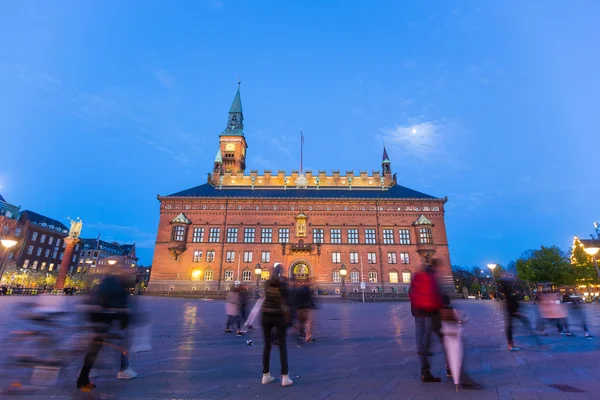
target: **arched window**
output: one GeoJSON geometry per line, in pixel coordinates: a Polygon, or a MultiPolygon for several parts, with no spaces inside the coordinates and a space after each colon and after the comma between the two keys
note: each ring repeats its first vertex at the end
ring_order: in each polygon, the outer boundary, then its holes
{"type": "Polygon", "coordinates": [[[204,275],[204,281],[212,281],[213,279],[213,273],[212,269],[206,269],[204,275]]]}
{"type": "Polygon", "coordinates": [[[355,269],[350,272],[350,279],[351,283],[359,283],[360,281],[360,273],[359,271],[355,269]]]}
{"type": "Polygon", "coordinates": [[[395,270],[391,270],[389,273],[389,282],[392,283],[399,283],[399,279],[398,272],[395,270]]]}
{"type": "Polygon", "coordinates": [[[373,270],[372,270],[370,271],[369,272],[369,282],[372,283],[376,283],[378,282],[377,277],[377,271],[373,270]]]}
{"type": "Polygon", "coordinates": [[[406,284],[410,284],[411,282],[411,275],[412,277],[411,271],[406,269],[402,273],[402,282],[406,284]]]}
{"type": "Polygon", "coordinates": [[[432,232],[430,228],[419,228],[419,237],[420,243],[425,244],[431,244],[432,242],[432,232]]]}
{"type": "Polygon", "coordinates": [[[253,271],[249,269],[245,269],[242,273],[242,281],[246,282],[250,282],[252,281],[253,271]]]}
{"type": "Polygon", "coordinates": [[[202,275],[202,271],[199,269],[194,269],[191,274],[191,280],[196,281],[202,280],[201,279],[202,275]]]}
{"type": "Polygon", "coordinates": [[[261,281],[267,281],[270,277],[270,271],[268,270],[262,270],[261,275],[261,281]]]}
{"type": "Polygon", "coordinates": [[[332,273],[332,281],[335,283],[339,283],[341,282],[341,278],[340,271],[336,269],[332,273]]]}
{"type": "Polygon", "coordinates": [[[234,275],[234,271],[231,269],[226,269],[224,273],[224,280],[227,281],[233,281],[234,275]]]}

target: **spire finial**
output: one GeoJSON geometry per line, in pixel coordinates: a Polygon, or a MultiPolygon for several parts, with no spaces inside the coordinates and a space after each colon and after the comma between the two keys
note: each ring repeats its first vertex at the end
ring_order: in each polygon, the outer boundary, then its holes
{"type": "Polygon", "coordinates": [[[238,91],[240,89],[241,83],[241,77],[238,77],[238,91]]]}

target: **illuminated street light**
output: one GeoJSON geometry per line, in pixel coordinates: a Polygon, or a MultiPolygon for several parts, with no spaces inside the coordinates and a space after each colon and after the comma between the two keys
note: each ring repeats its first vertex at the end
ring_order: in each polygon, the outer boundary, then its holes
{"type": "Polygon", "coordinates": [[[600,280],[600,269],[599,269],[596,256],[600,250],[600,248],[596,247],[585,247],[584,249],[586,253],[592,257],[593,261],[599,280],[600,280]]]}
{"type": "Polygon", "coordinates": [[[110,260],[108,260],[108,264],[113,265],[114,265],[118,262],[116,260],[112,259],[110,260]]]}
{"type": "Polygon", "coordinates": [[[4,248],[5,249],[3,253],[4,253],[3,257],[0,263],[0,281],[1,281],[3,273],[4,273],[5,265],[8,261],[8,250],[13,247],[18,243],[16,240],[4,238],[0,240],[0,242],[4,248]]]}
{"type": "Polygon", "coordinates": [[[257,277],[256,286],[256,298],[258,299],[260,296],[260,281],[262,274],[262,269],[260,264],[258,262],[255,267],[254,272],[257,277]]]}
{"type": "Polygon", "coordinates": [[[495,297],[497,301],[499,300],[498,295],[498,290],[496,282],[495,273],[495,269],[498,265],[494,263],[489,263],[491,264],[487,264],[487,267],[492,270],[492,274],[495,291],[495,297]]]}
{"type": "Polygon", "coordinates": [[[342,298],[346,298],[345,281],[347,273],[347,268],[343,263],[342,266],[340,268],[340,273],[342,281],[342,298]]]}

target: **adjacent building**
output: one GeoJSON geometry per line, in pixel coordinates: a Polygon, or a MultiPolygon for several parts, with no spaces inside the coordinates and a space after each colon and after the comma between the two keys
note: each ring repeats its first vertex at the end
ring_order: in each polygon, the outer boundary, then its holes
{"type": "Polygon", "coordinates": [[[138,259],[136,255],[136,251],[135,244],[120,244],[116,242],[107,242],[99,238],[87,239],[82,238],[76,247],[76,251],[73,258],[76,258],[75,265],[71,266],[70,273],[75,276],[80,276],[86,274],[100,274],[104,272],[109,265],[118,268],[138,268],[138,259]]]}
{"type": "Polygon", "coordinates": [[[393,292],[407,289],[413,275],[426,259],[433,257],[441,261],[445,284],[452,285],[451,271],[444,217],[444,209],[447,199],[429,195],[400,185],[392,171],[391,161],[384,147],[380,170],[371,172],[305,171],[246,171],[246,153],[248,146],[244,131],[241,99],[239,86],[228,115],[226,128],[221,132],[213,168],[205,183],[167,196],[157,196],[160,203],[160,217],[153,263],[153,276],[148,289],[159,290],[227,290],[238,281],[252,284],[268,278],[273,262],[281,262],[292,279],[309,281],[318,289],[332,293],[342,290],[343,270],[348,271],[344,281],[347,291],[358,291],[363,281],[367,291],[393,292]],[[254,274],[261,267],[261,276],[254,274]]]}

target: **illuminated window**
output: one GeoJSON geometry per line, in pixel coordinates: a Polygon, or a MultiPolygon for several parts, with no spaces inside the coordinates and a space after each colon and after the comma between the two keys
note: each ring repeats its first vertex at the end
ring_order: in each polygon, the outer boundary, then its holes
{"type": "Polygon", "coordinates": [[[193,270],[191,275],[191,279],[195,281],[199,281],[201,279],[202,275],[202,274],[201,270],[197,269],[195,270],[193,270]]]}
{"type": "Polygon", "coordinates": [[[272,228],[263,228],[261,234],[261,242],[264,243],[272,243],[272,228]]]}
{"type": "Polygon", "coordinates": [[[233,270],[229,269],[227,269],[224,274],[225,280],[226,281],[233,281],[234,274],[233,270]]]}
{"type": "Polygon", "coordinates": [[[332,262],[335,263],[341,263],[341,253],[337,252],[333,252],[335,253],[332,253],[332,262]]]}
{"type": "Polygon", "coordinates": [[[350,279],[352,283],[359,283],[360,281],[360,275],[359,271],[352,271],[350,274],[350,279]]]}
{"type": "Polygon", "coordinates": [[[341,230],[339,229],[331,229],[330,234],[330,243],[335,244],[340,244],[341,242],[341,230]]]}
{"type": "Polygon", "coordinates": [[[185,231],[185,227],[183,226],[174,226],[172,229],[172,238],[171,240],[175,242],[182,242],[184,241],[185,231]]]}
{"type": "Polygon", "coordinates": [[[420,243],[425,244],[431,244],[432,242],[432,236],[431,229],[429,228],[421,228],[420,227],[419,232],[420,243]]]}
{"type": "Polygon", "coordinates": [[[23,268],[28,268],[29,264],[29,259],[25,259],[23,264],[23,268]]]}
{"type": "Polygon", "coordinates": [[[313,241],[315,244],[318,243],[323,243],[324,241],[324,233],[323,229],[317,228],[319,229],[313,229],[313,241]]]}
{"type": "Polygon", "coordinates": [[[192,240],[194,243],[198,243],[203,241],[204,229],[205,228],[196,227],[193,231],[193,236],[192,240]]]}
{"type": "Polygon", "coordinates": [[[238,228],[227,228],[227,242],[230,243],[235,243],[237,242],[238,232],[238,228]]]}
{"type": "Polygon", "coordinates": [[[376,253],[372,252],[368,253],[367,254],[367,262],[370,264],[375,264],[376,262],[377,256],[376,258],[376,253]]]}
{"type": "Polygon", "coordinates": [[[366,229],[365,232],[365,243],[368,244],[375,244],[376,242],[376,234],[375,229],[366,229]]]}
{"type": "Polygon", "coordinates": [[[32,265],[32,269],[37,269],[38,263],[38,261],[36,260],[34,260],[32,265]]]}
{"type": "Polygon", "coordinates": [[[204,275],[204,281],[212,281],[213,279],[213,271],[210,269],[206,269],[204,275]]]}
{"type": "Polygon", "coordinates": [[[49,266],[48,271],[53,271],[54,269],[54,263],[51,263],[49,266]]]}
{"type": "Polygon", "coordinates": [[[341,278],[340,271],[338,270],[334,271],[332,276],[333,280],[334,283],[338,283],[341,282],[341,278]]]}
{"type": "Polygon", "coordinates": [[[255,241],[255,228],[245,228],[244,235],[244,243],[254,243],[255,241]]]}
{"type": "Polygon", "coordinates": [[[370,271],[369,274],[369,282],[372,283],[377,283],[377,272],[375,271],[370,271]]]}
{"type": "Polygon", "coordinates": [[[242,273],[242,281],[247,282],[253,281],[252,280],[253,271],[249,270],[244,270],[242,273]]]}
{"type": "Polygon", "coordinates": [[[46,262],[42,262],[41,265],[40,269],[43,270],[47,269],[46,268],[47,263],[46,262]]]}
{"type": "Polygon", "coordinates": [[[390,271],[389,274],[389,282],[392,283],[398,283],[398,272],[396,271],[390,271]]]}
{"type": "Polygon", "coordinates": [[[404,270],[402,273],[402,279],[403,283],[410,284],[411,282],[411,272],[408,270],[404,270]]]}
{"type": "Polygon", "coordinates": [[[359,242],[359,238],[358,229],[349,229],[348,232],[348,243],[351,244],[358,244],[359,242]]]}
{"type": "Polygon", "coordinates": [[[410,231],[407,229],[400,229],[399,232],[399,243],[402,244],[406,245],[410,244],[410,231]]]}
{"type": "Polygon", "coordinates": [[[400,259],[402,264],[409,264],[410,262],[409,253],[400,253],[400,259]]]}
{"type": "Polygon", "coordinates": [[[384,244],[394,244],[394,234],[392,229],[384,229],[383,232],[383,240],[384,244]]]}
{"type": "Polygon", "coordinates": [[[193,262],[201,262],[202,258],[202,251],[200,250],[195,250],[193,253],[193,262]]]}
{"type": "Polygon", "coordinates": [[[270,277],[270,271],[268,270],[262,270],[261,273],[261,281],[265,281],[269,279],[270,277]]]}

